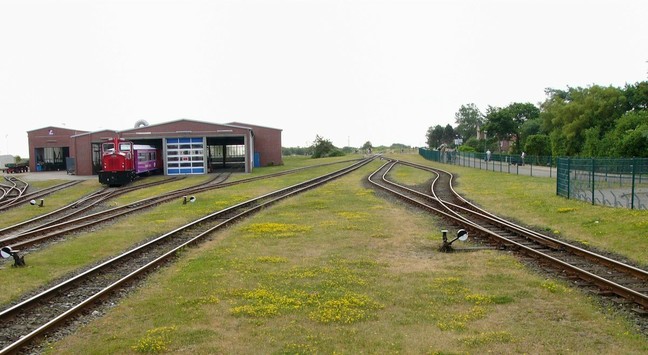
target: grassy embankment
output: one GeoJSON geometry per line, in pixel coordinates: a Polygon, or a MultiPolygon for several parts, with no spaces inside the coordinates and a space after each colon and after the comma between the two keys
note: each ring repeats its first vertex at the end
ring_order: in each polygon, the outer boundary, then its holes
{"type": "MultiPolygon", "coordinates": [[[[212,241],[188,250],[177,262],[153,276],[135,293],[105,316],[84,327],[74,336],[52,345],[51,353],[86,353],[189,352],[201,354],[224,353],[535,353],[646,353],[648,342],[612,311],[599,309],[595,302],[560,281],[547,279],[528,270],[510,254],[496,251],[444,254],[438,252],[441,225],[427,215],[379,196],[364,184],[364,177],[381,163],[375,162],[360,171],[280,204],[215,235],[212,241]]],[[[414,184],[425,182],[430,177],[408,169],[401,169],[394,174],[401,180],[414,184]]],[[[230,197],[258,193],[253,185],[238,187],[219,198],[231,202],[238,199],[230,197]]],[[[462,180],[462,188],[467,188],[468,182],[462,180]]]]}

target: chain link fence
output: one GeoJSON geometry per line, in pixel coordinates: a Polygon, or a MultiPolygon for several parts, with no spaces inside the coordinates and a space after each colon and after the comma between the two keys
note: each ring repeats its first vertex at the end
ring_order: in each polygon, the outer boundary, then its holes
{"type": "Polygon", "coordinates": [[[491,154],[470,152],[460,152],[452,149],[438,150],[431,150],[420,148],[418,153],[426,159],[438,162],[491,171],[540,177],[557,178],[557,195],[572,199],[576,199],[589,202],[593,204],[634,209],[648,209],[648,159],[644,158],[621,159],[585,158],[557,158],[538,156],[526,156],[523,161],[521,156],[495,153],[491,154]]]}
{"type": "Polygon", "coordinates": [[[589,202],[593,204],[634,209],[648,209],[648,158],[617,159],[565,158],[558,158],[557,163],[557,195],[572,199],[577,199],[589,202]]]}
{"type": "Polygon", "coordinates": [[[423,148],[419,148],[419,154],[428,160],[444,163],[504,173],[534,176],[539,177],[556,177],[556,168],[555,159],[549,156],[525,156],[505,154],[495,153],[490,154],[473,152],[461,152],[449,149],[443,150],[430,150],[423,148]]]}

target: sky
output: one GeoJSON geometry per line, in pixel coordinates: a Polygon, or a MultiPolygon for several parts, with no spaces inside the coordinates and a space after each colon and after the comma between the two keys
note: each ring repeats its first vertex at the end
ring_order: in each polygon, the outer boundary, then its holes
{"type": "Polygon", "coordinates": [[[514,102],[544,102],[546,88],[562,89],[595,85],[622,87],[648,79],[648,0],[581,1],[571,0],[449,0],[445,1],[371,0],[204,0],[165,1],[155,0],[0,0],[0,153],[29,157],[27,131],[52,126],[89,131],[132,129],[140,119],[155,124],[182,119],[217,123],[240,122],[282,129],[283,147],[310,146],[318,134],[338,147],[359,147],[368,141],[376,146],[400,143],[416,147],[425,146],[427,128],[455,123],[455,114],[461,106],[473,103],[484,113],[488,106],[504,107],[514,102]]]}

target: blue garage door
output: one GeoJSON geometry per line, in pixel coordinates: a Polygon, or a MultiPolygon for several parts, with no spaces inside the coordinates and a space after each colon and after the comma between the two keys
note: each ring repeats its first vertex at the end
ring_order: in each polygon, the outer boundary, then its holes
{"type": "Polygon", "coordinates": [[[204,150],[205,145],[204,138],[166,138],[166,166],[167,168],[166,175],[173,175],[205,174],[206,170],[206,166],[204,150]]]}

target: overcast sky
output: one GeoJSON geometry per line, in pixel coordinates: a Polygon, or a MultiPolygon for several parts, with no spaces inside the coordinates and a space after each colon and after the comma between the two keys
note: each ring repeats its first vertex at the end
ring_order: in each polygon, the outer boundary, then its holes
{"type": "Polygon", "coordinates": [[[375,146],[397,143],[423,147],[429,126],[455,124],[453,117],[462,104],[475,103],[483,113],[488,105],[502,107],[514,102],[538,103],[545,99],[544,89],[597,85],[622,86],[648,80],[648,0],[583,1],[523,0],[500,1],[478,0],[419,1],[373,0],[159,1],[94,0],[61,1],[0,0],[0,117],[4,125],[0,131],[0,154],[28,156],[27,131],[52,126],[91,131],[132,129],[139,119],[156,124],[183,118],[217,123],[242,122],[283,129],[283,146],[308,146],[318,134],[339,146],[360,146],[368,140],[375,146]]]}

